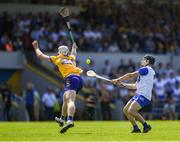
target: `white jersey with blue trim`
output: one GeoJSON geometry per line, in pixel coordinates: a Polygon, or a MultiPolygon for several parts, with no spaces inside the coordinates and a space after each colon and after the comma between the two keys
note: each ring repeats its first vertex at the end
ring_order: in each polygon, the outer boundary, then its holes
{"type": "Polygon", "coordinates": [[[152,94],[153,85],[154,81],[155,71],[149,66],[145,66],[147,67],[141,67],[138,71],[139,75],[137,79],[136,85],[137,87],[136,94],[137,94],[141,95],[145,97],[149,100],[151,100],[152,94]]]}

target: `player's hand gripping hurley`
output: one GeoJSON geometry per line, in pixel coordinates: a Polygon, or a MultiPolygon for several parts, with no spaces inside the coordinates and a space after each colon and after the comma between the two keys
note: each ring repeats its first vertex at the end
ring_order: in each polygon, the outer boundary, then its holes
{"type": "Polygon", "coordinates": [[[88,70],[90,71],[87,71],[87,76],[91,77],[95,77],[102,80],[109,81],[107,82],[112,82],[112,81],[104,77],[97,74],[92,70],[88,70]]]}
{"type": "Polygon", "coordinates": [[[73,35],[71,29],[70,20],[69,22],[69,17],[70,13],[68,8],[66,7],[62,7],[59,12],[59,13],[64,19],[66,23],[67,27],[69,31],[70,36],[72,43],[75,43],[73,35]]]}

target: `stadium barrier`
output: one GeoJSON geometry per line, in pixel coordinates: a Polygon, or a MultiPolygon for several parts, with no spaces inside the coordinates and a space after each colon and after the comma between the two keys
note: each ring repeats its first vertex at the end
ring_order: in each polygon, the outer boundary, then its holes
{"type": "MultiPolygon", "coordinates": [[[[0,3],[0,11],[1,13],[5,11],[8,11],[8,13],[13,14],[21,12],[22,13],[33,13],[44,12],[48,12],[52,14],[54,13],[58,13],[60,6],[61,5],[41,5],[25,4],[20,4],[4,3],[0,3]]],[[[72,6],[68,6],[74,14],[75,13],[79,13],[79,8],[77,7],[72,6]]]]}

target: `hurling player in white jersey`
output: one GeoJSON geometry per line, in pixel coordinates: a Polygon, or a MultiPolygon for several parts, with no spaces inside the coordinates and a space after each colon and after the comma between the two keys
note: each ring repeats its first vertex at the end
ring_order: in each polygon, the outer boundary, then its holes
{"type": "Polygon", "coordinates": [[[141,131],[137,125],[136,120],[142,123],[143,127],[143,132],[145,133],[151,130],[151,126],[148,124],[146,122],[139,112],[138,111],[145,106],[151,103],[152,91],[155,72],[152,68],[155,62],[155,58],[153,56],[149,55],[145,55],[142,60],[141,63],[142,67],[138,70],[134,72],[130,73],[128,73],[116,79],[113,79],[112,82],[117,85],[130,89],[135,89],[136,91],[136,92],[135,96],[130,99],[123,109],[123,111],[126,116],[133,126],[133,130],[132,131],[133,133],[137,133],[141,132],[141,131]],[[122,81],[129,80],[130,80],[137,77],[137,79],[136,83],[133,84],[125,83],[122,81]]]}

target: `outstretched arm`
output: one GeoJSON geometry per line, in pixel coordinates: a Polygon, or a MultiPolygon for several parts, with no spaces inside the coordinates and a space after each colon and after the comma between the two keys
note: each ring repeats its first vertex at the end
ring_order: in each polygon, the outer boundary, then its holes
{"type": "Polygon", "coordinates": [[[36,40],[32,42],[32,44],[35,50],[37,57],[44,60],[50,61],[50,57],[49,56],[42,53],[39,48],[38,41],[36,41],[36,40]]]}
{"type": "Polygon", "coordinates": [[[128,89],[136,90],[137,89],[136,84],[137,83],[133,83],[133,84],[121,82],[120,85],[122,87],[124,87],[128,89]]]}
{"type": "Polygon", "coordinates": [[[116,79],[114,79],[113,78],[112,83],[117,84],[122,81],[126,80],[130,80],[138,76],[138,71],[134,71],[136,72],[128,73],[116,79]]]}
{"type": "Polygon", "coordinates": [[[78,51],[76,51],[78,47],[76,43],[74,42],[72,46],[71,55],[74,55],[76,58],[77,52],[78,51]]]}

